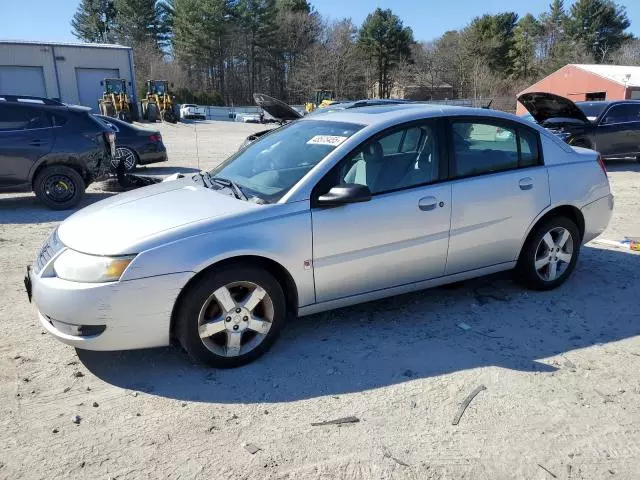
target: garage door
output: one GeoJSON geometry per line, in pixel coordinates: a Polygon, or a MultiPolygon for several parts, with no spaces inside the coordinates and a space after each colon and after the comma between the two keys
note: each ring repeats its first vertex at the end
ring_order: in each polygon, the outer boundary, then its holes
{"type": "Polygon", "coordinates": [[[91,107],[96,113],[98,110],[98,101],[103,93],[103,87],[99,83],[106,78],[120,78],[119,69],[94,69],[76,68],[76,75],[79,97],[80,104],[84,106],[91,107]]]}
{"type": "Polygon", "coordinates": [[[0,66],[0,94],[17,95],[25,95],[46,97],[46,91],[42,67],[12,66],[0,66]]]}

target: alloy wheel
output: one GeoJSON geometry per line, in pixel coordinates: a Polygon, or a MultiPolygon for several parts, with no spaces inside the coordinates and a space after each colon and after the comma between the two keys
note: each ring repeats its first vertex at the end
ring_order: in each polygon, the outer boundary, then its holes
{"type": "Polygon", "coordinates": [[[111,162],[113,168],[117,168],[120,162],[123,162],[124,164],[125,171],[131,171],[135,167],[136,161],[135,153],[128,148],[122,147],[117,147],[115,153],[115,155],[111,162]]]}
{"type": "Polygon", "coordinates": [[[571,233],[565,227],[557,227],[552,229],[543,236],[537,247],[535,257],[535,269],[538,276],[543,280],[547,282],[551,282],[559,278],[565,272],[569,265],[573,256],[573,239],[571,233]]]}
{"type": "Polygon", "coordinates": [[[230,283],[214,291],[206,300],[200,310],[198,321],[198,332],[203,345],[214,354],[227,357],[234,357],[246,354],[262,343],[272,326],[274,317],[274,308],[273,301],[265,290],[255,283],[242,281],[230,283]]]}

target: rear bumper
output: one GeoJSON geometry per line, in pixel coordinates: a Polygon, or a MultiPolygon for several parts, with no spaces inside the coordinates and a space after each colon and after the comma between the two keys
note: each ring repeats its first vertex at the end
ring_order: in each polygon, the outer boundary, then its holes
{"type": "Polygon", "coordinates": [[[121,350],[156,347],[169,345],[171,315],[177,296],[189,278],[188,272],[113,283],[91,284],[66,281],[55,277],[40,277],[31,273],[33,300],[37,307],[41,324],[48,332],[64,343],[78,348],[92,350],[121,350]]]}
{"type": "Polygon", "coordinates": [[[166,148],[163,143],[152,143],[144,146],[138,149],[137,152],[139,159],[139,164],[143,165],[152,163],[161,162],[167,161],[168,159],[166,148]]]}
{"type": "Polygon", "coordinates": [[[585,230],[583,239],[583,243],[586,243],[598,237],[607,227],[611,218],[614,206],[614,196],[610,194],[584,206],[581,210],[585,223],[585,230]]]}

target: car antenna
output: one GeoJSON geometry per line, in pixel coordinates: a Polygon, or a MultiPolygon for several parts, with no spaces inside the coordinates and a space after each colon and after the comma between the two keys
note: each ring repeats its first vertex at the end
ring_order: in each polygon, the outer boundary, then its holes
{"type": "Polygon", "coordinates": [[[487,105],[482,107],[484,109],[490,109],[493,101],[493,98],[492,101],[491,99],[487,105]]]}

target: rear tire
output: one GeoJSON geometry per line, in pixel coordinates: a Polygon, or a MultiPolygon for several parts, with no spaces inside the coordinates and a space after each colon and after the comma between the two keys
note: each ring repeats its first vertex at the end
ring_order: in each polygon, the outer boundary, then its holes
{"type": "Polygon", "coordinates": [[[265,270],[242,264],[236,264],[207,272],[192,286],[188,289],[181,301],[177,318],[176,333],[180,343],[193,361],[219,368],[234,368],[251,362],[266,352],[276,340],[286,320],[286,304],[282,288],[275,278],[265,270]],[[209,335],[210,331],[203,331],[203,325],[208,325],[213,333],[209,335]],[[231,346],[233,338],[237,339],[237,350],[231,346]],[[255,305],[251,308],[252,304],[251,299],[252,295],[256,295],[255,305]],[[220,302],[219,298],[229,300],[220,302]]]}
{"type": "Polygon", "coordinates": [[[34,192],[39,200],[53,210],[63,210],[73,208],[80,202],[84,195],[85,189],[85,182],[79,173],[72,168],[64,165],[47,166],[37,174],[33,184],[34,192]]]}
{"type": "Polygon", "coordinates": [[[129,173],[135,170],[138,163],[138,157],[135,151],[128,147],[116,147],[116,154],[113,158],[111,162],[112,170],[116,171],[121,161],[123,164],[123,168],[125,173],[129,173]]]}
{"type": "Polygon", "coordinates": [[[528,238],[521,252],[516,269],[519,281],[529,288],[537,290],[549,290],[559,287],[568,279],[575,267],[578,258],[581,241],[580,233],[575,223],[566,217],[557,216],[535,226],[528,238]]]}
{"type": "Polygon", "coordinates": [[[105,105],[105,111],[107,116],[116,118],[116,113],[114,105],[112,103],[108,103],[106,104],[105,105]]]}
{"type": "Polygon", "coordinates": [[[147,120],[150,122],[155,123],[157,120],[158,116],[158,112],[156,104],[148,104],[147,109],[147,120]]]}

